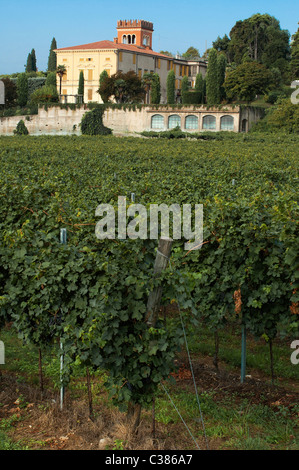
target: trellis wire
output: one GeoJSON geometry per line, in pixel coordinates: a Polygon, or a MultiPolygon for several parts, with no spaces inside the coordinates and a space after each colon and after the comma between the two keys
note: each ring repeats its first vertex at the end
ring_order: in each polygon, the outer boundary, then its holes
{"type": "MultiPolygon", "coordinates": [[[[188,343],[186,334],[183,320],[179,303],[178,302],[178,306],[180,318],[184,336],[189,363],[194,385],[196,396],[198,406],[200,414],[200,418],[202,423],[203,430],[206,443],[207,450],[209,449],[208,444],[203,417],[197,388],[194,373],[191,359],[189,351],[188,343]]],[[[177,409],[176,406],[175,408],[177,411],[183,422],[187,428],[193,439],[196,442],[190,431],[187,426],[177,409]]],[[[171,267],[171,262],[169,257],[168,260],[169,264],[171,267]]],[[[164,386],[162,385],[163,387],[165,391],[166,391],[164,386]]],[[[169,395],[168,395],[171,401],[172,401],[169,395]]],[[[172,402],[174,406],[176,405],[172,402]]],[[[161,254],[164,256],[162,253],[161,254]]]]}
{"type": "Polygon", "coordinates": [[[190,430],[187,425],[180,413],[173,401],[171,397],[165,387],[161,381],[161,384],[166,394],[171,402],[173,406],[177,412],[182,421],[189,433],[196,445],[199,450],[201,450],[196,441],[190,430]]]}

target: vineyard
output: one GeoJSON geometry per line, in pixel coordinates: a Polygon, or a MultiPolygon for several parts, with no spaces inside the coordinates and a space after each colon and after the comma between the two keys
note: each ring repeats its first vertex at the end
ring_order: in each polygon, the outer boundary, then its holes
{"type": "MultiPolygon", "coordinates": [[[[275,341],[286,341],[289,346],[299,335],[298,276],[298,140],[295,136],[225,135],[221,138],[215,134],[215,139],[206,140],[125,138],[76,136],[60,137],[1,137],[0,212],[1,235],[0,248],[0,329],[10,328],[22,343],[39,351],[40,386],[43,386],[43,357],[55,348],[62,359],[60,382],[66,391],[77,369],[104,375],[103,387],[121,414],[151,409],[163,387],[171,387],[175,378],[185,374],[192,380],[193,371],[188,362],[188,341],[193,341],[197,331],[205,328],[215,369],[218,373],[221,356],[221,339],[227,330],[246,333],[257,343],[262,339],[268,347],[270,377],[275,380],[275,341]],[[118,196],[125,196],[129,208],[133,192],[135,202],[149,208],[150,204],[203,204],[203,242],[200,250],[184,250],[185,240],[173,240],[168,264],[159,278],[152,275],[159,240],[123,238],[100,240],[95,236],[96,208],[101,204],[111,204],[117,213],[118,196]],[[149,327],[146,321],[148,296],[159,286],[163,288],[160,310],[156,323],[149,327]],[[186,350],[186,368],[178,368],[178,353],[186,350]],[[67,238],[60,239],[63,228],[67,238]]],[[[197,433],[205,447],[203,420],[201,418],[197,433]]],[[[299,378],[293,364],[293,380],[299,378]]]]}

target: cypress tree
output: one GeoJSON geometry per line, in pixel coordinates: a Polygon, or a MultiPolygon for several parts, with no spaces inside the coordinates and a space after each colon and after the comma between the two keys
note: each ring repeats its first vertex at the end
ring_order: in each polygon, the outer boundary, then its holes
{"type": "Polygon", "coordinates": [[[151,103],[154,104],[158,104],[160,103],[161,95],[160,78],[159,74],[155,73],[154,75],[153,73],[151,88],[151,103]]]}
{"type": "Polygon", "coordinates": [[[53,71],[48,73],[47,76],[45,83],[46,86],[55,86],[53,87],[57,88],[57,81],[56,72],[53,71]]]}
{"type": "Polygon", "coordinates": [[[25,73],[20,73],[17,79],[17,104],[22,107],[26,105],[27,104],[28,96],[28,79],[25,73]]]}
{"type": "Polygon", "coordinates": [[[212,48],[209,52],[208,59],[208,63],[206,79],[206,91],[207,105],[210,106],[216,105],[220,103],[220,96],[219,77],[218,75],[219,73],[217,57],[217,53],[216,49],[212,48]]]}
{"type": "Polygon", "coordinates": [[[186,102],[185,101],[185,96],[184,96],[187,91],[188,93],[189,88],[188,77],[186,76],[184,76],[181,83],[181,89],[182,103],[186,102]]]}
{"type": "Polygon", "coordinates": [[[78,91],[78,95],[82,95],[82,99],[84,103],[84,74],[82,70],[81,69],[79,76],[79,82],[78,91]]]}
{"type": "Polygon", "coordinates": [[[51,72],[56,71],[57,65],[56,54],[53,49],[57,49],[57,44],[55,38],[53,38],[51,43],[49,55],[48,60],[48,72],[53,71],[51,72]]]}
{"type": "Polygon", "coordinates": [[[175,74],[173,70],[172,70],[168,73],[167,80],[167,103],[170,104],[175,104],[175,74]]]}
{"type": "Polygon", "coordinates": [[[35,49],[32,49],[31,53],[32,67],[32,71],[36,72],[37,70],[37,63],[35,49]]]}
{"type": "Polygon", "coordinates": [[[205,82],[201,73],[200,73],[196,75],[195,87],[195,91],[199,93],[200,94],[200,98],[199,100],[200,104],[204,104],[205,100],[205,82]]]}
{"type": "Polygon", "coordinates": [[[226,58],[223,54],[219,54],[217,60],[218,69],[218,73],[219,99],[220,103],[225,97],[226,96],[224,87],[223,86],[225,79],[226,66],[227,62],[226,58]]]}
{"type": "Polygon", "coordinates": [[[27,73],[29,73],[33,71],[32,66],[32,56],[30,52],[27,57],[27,61],[25,71],[27,73]]]}

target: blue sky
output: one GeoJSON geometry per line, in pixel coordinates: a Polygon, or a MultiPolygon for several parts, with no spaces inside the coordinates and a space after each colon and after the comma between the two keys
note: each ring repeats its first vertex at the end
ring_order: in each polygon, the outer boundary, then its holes
{"type": "Polygon", "coordinates": [[[58,47],[67,47],[107,39],[112,40],[116,35],[116,24],[118,19],[141,19],[154,22],[153,49],[157,51],[168,50],[174,53],[184,53],[190,45],[198,48],[202,55],[206,46],[211,48],[212,42],[219,36],[228,35],[237,20],[245,19],[256,13],[267,13],[279,19],[282,29],[287,29],[292,35],[297,31],[299,19],[299,8],[298,0],[250,0],[246,2],[239,0],[207,0],[203,2],[196,0],[185,2],[181,0],[122,1],[116,0],[109,1],[95,0],[0,0],[0,75],[24,71],[28,54],[33,47],[36,52],[38,70],[46,70],[51,38],[56,37],[58,47]]]}

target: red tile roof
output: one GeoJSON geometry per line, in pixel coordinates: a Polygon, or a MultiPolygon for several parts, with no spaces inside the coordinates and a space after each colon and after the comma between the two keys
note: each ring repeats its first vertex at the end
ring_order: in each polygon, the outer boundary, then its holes
{"type": "Polygon", "coordinates": [[[107,49],[114,50],[118,49],[128,51],[155,56],[163,58],[170,58],[169,56],[156,52],[148,48],[143,47],[134,45],[120,44],[107,40],[81,45],[75,46],[56,49],[55,51],[61,51],[84,50],[98,50],[107,49]]]}

